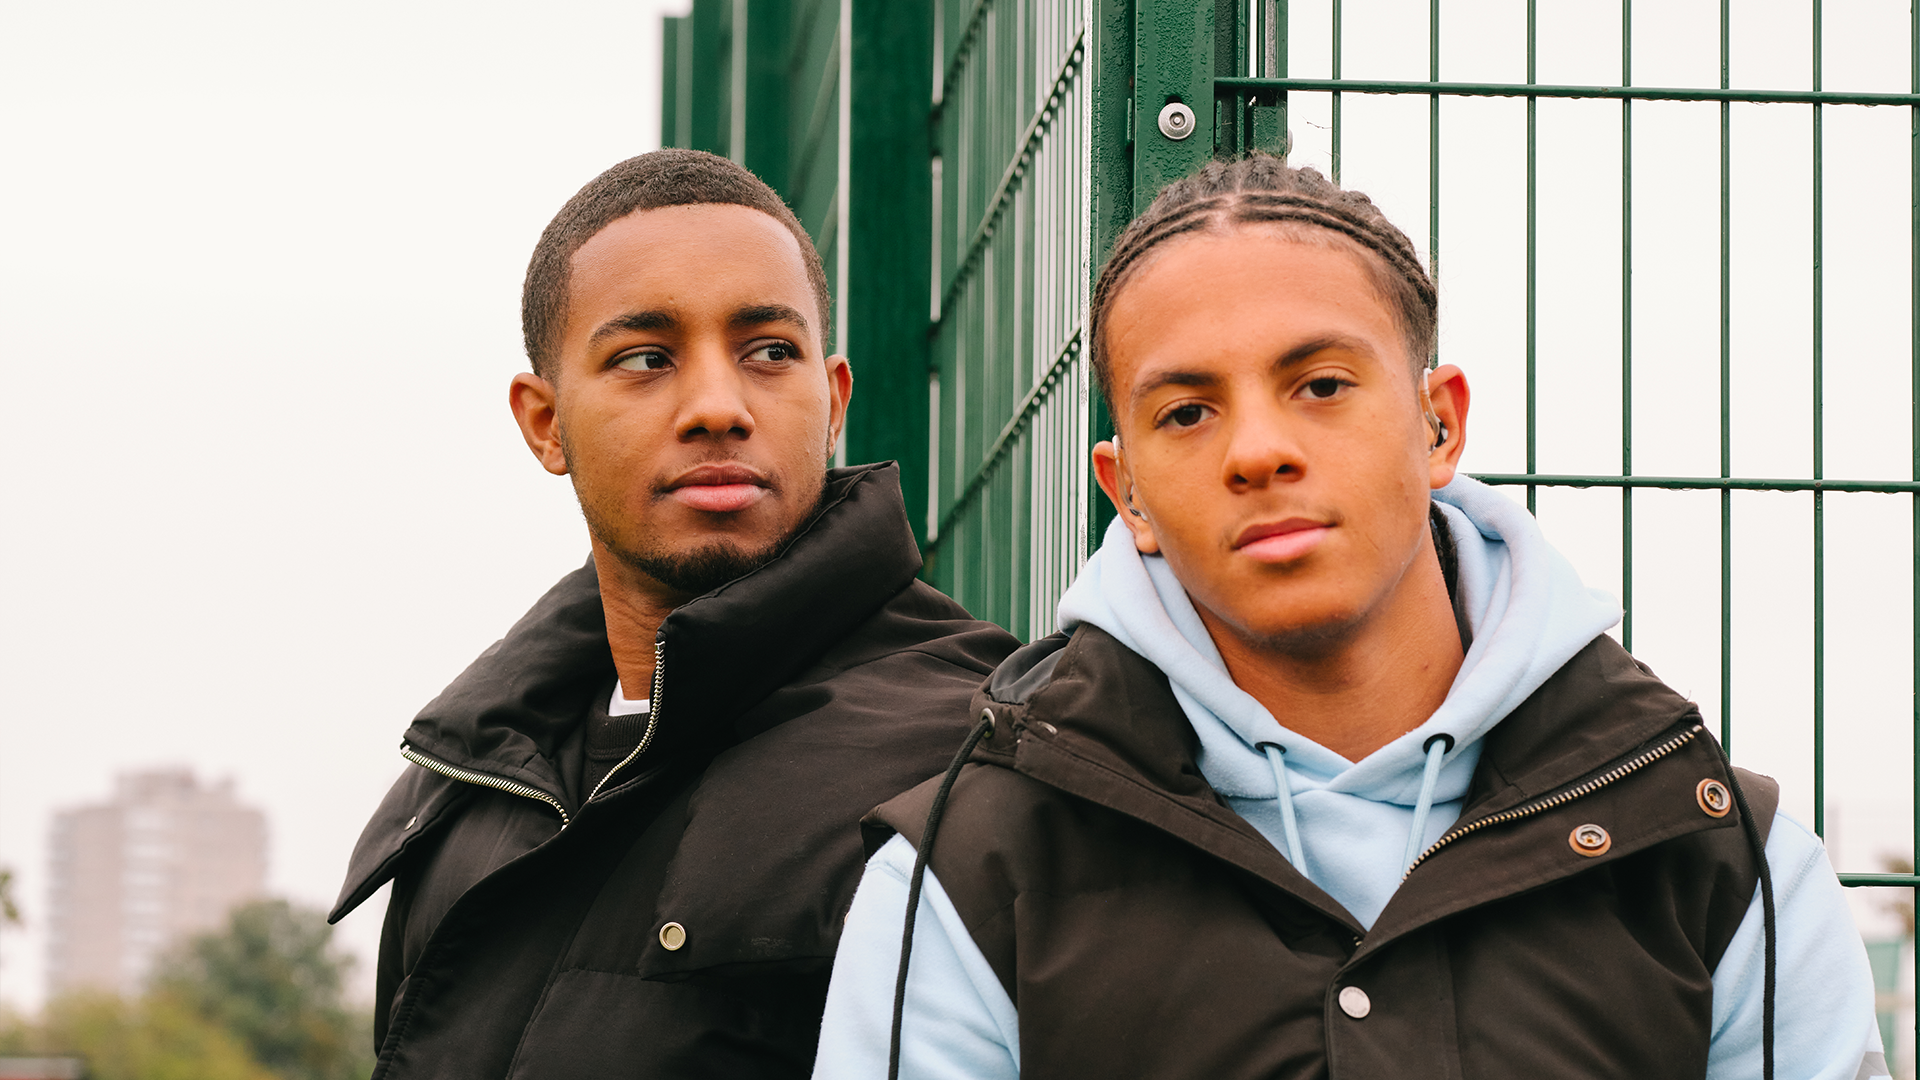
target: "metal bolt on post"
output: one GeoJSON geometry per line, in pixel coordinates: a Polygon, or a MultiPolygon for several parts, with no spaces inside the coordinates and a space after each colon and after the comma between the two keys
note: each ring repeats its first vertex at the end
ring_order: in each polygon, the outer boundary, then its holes
{"type": "Polygon", "coordinates": [[[1191,135],[1195,127],[1195,118],[1192,109],[1182,102],[1174,101],[1168,103],[1161,111],[1158,118],[1158,126],[1161,133],[1169,139],[1177,141],[1186,139],[1191,135]]]}

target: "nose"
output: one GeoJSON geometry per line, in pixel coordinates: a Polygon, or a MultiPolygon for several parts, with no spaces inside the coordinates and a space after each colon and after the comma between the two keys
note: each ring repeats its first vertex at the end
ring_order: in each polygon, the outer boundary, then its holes
{"type": "Polygon", "coordinates": [[[681,358],[677,381],[681,396],[676,418],[676,437],[683,441],[745,439],[753,433],[755,425],[747,398],[747,387],[744,374],[729,351],[718,346],[702,349],[681,358]]]}
{"type": "Polygon", "coordinates": [[[1231,425],[1230,438],[1222,465],[1224,481],[1230,489],[1237,491],[1261,490],[1273,483],[1299,481],[1304,475],[1304,453],[1293,427],[1279,408],[1240,410],[1231,425]]]}

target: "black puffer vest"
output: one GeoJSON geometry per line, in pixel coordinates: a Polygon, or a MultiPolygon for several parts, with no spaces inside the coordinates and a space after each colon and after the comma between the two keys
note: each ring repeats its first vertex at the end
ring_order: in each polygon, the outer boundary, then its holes
{"type": "Polygon", "coordinates": [[[941,770],[966,730],[968,698],[1017,642],[925,584],[892,464],[835,471],[817,519],[773,562],[674,611],[660,629],[654,740],[581,805],[557,763],[614,675],[593,565],[568,576],[422,713],[405,734],[411,764],[364,830],[334,918],[342,917],[390,879],[394,884],[379,961],[378,1078],[806,1077],[813,1059],[832,956],[864,861],[858,820],[873,806],[941,770]]]}
{"type": "MultiPolygon", "coordinates": [[[[1004,664],[973,704],[993,716],[993,730],[959,774],[932,847],[931,866],[1019,1010],[1021,1075],[1038,1080],[1057,1077],[1292,1078],[1701,1077],[1708,1059],[1713,971],[1753,899],[1760,863],[1730,791],[1728,766],[1695,709],[1605,636],[1593,640],[1488,736],[1459,821],[1412,871],[1369,931],[1300,873],[1211,790],[1195,765],[1196,738],[1160,671],[1098,629],[1085,627],[1029,645],[1004,664]]],[[[937,780],[882,806],[870,819],[870,849],[896,831],[919,844],[937,780]]],[[[1738,774],[1760,830],[1771,822],[1778,790],[1767,778],[1738,774]]]]}

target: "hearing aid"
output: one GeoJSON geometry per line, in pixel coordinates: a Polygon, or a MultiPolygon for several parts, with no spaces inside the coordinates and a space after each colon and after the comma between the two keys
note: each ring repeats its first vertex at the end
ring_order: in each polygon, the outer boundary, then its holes
{"type": "Polygon", "coordinates": [[[1420,401],[1426,421],[1435,438],[1429,450],[1434,450],[1445,444],[1450,436],[1448,430],[1432,407],[1427,376],[1423,374],[1423,382],[1420,401]]]}
{"type": "MultiPolygon", "coordinates": [[[[1133,485],[1129,483],[1123,500],[1129,513],[1142,520],[1146,521],[1146,515],[1133,504],[1133,485]]],[[[1117,431],[1111,440],[1114,447],[1117,459],[1121,452],[1121,440],[1117,431]]]]}

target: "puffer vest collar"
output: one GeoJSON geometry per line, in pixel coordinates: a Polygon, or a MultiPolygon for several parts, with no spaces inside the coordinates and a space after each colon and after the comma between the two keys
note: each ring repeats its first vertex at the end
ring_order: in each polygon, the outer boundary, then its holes
{"type": "MultiPolygon", "coordinates": [[[[900,494],[897,463],[885,462],[829,471],[820,508],[802,531],[771,562],[672,611],[657,634],[664,674],[655,714],[661,718],[656,758],[675,752],[709,755],[758,733],[739,728],[743,714],[810,666],[913,581],[922,564],[900,494]]],[[[547,797],[568,816],[576,811],[553,759],[558,746],[584,719],[594,694],[604,693],[614,674],[603,607],[592,559],[548,591],[518,622],[418,714],[401,744],[448,766],[526,787],[547,797]]],[[[430,833],[470,786],[426,770],[410,770],[402,779],[416,789],[388,797],[357,843],[332,919],[343,917],[386,881],[410,844],[430,833]]],[[[615,773],[603,795],[630,783],[627,773],[615,773]]]]}

